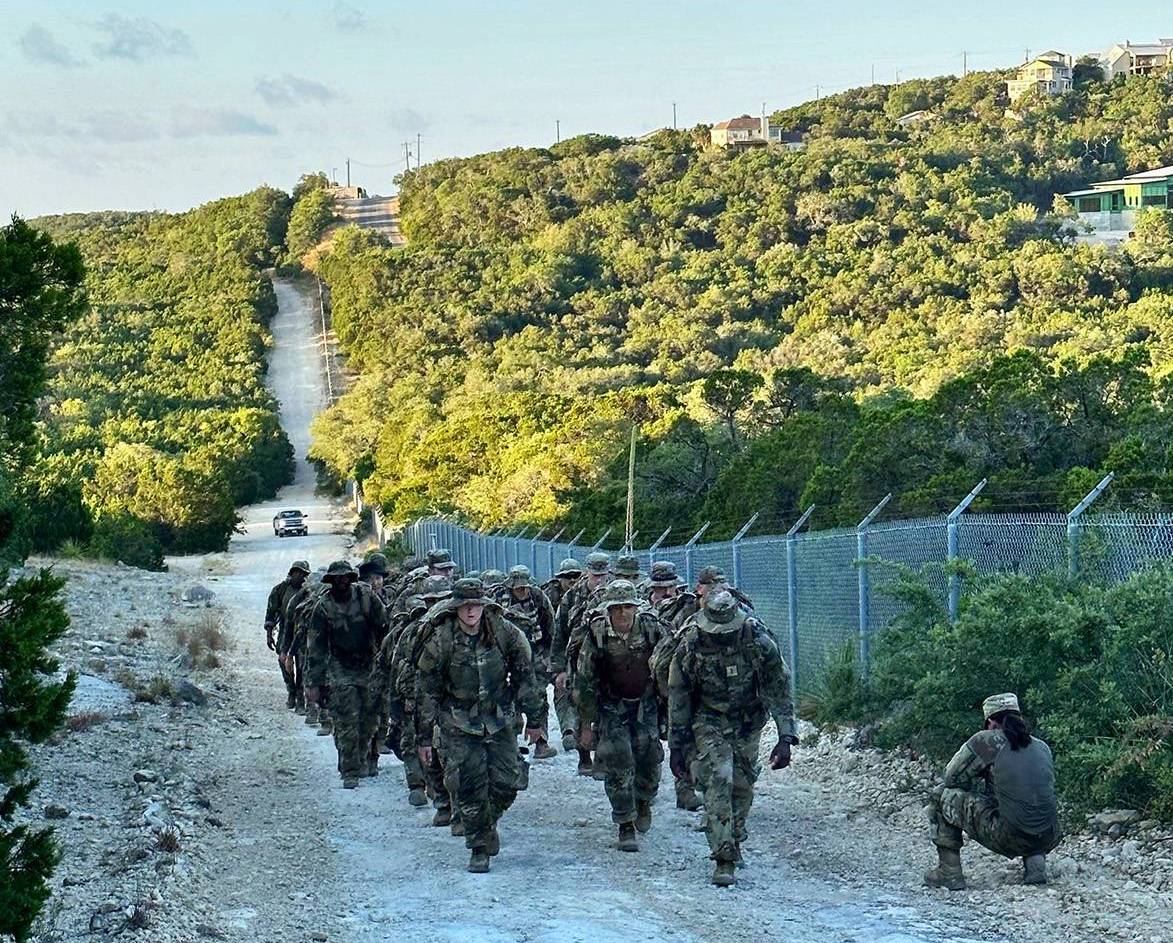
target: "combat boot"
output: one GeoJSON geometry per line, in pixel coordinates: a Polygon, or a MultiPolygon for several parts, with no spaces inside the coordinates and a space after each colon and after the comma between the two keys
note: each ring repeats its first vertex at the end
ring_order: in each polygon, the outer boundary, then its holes
{"type": "Polygon", "coordinates": [[[925,886],[944,888],[951,890],[964,890],[966,885],[962,869],[959,850],[946,848],[938,846],[937,850],[939,858],[938,866],[925,872],[924,877],[925,886]]]}
{"type": "Polygon", "coordinates": [[[436,827],[442,827],[449,826],[452,821],[452,812],[450,808],[446,807],[438,807],[433,817],[432,825],[436,827]]]}
{"type": "Polygon", "coordinates": [[[732,861],[721,860],[716,862],[712,880],[713,884],[720,887],[727,887],[736,884],[735,863],[732,861]]]}
{"type": "Polygon", "coordinates": [[[490,869],[490,857],[485,847],[478,847],[472,849],[470,860],[468,867],[468,871],[472,873],[487,873],[490,869]]]}
{"type": "Polygon", "coordinates": [[[307,708],[303,703],[299,702],[294,704],[294,713],[300,716],[303,716],[307,714],[307,708]]]}
{"type": "Polygon", "coordinates": [[[455,814],[451,818],[450,828],[451,834],[455,837],[463,837],[465,834],[465,830],[463,822],[459,815],[455,814]]]}
{"type": "Polygon", "coordinates": [[[547,741],[541,740],[535,745],[534,752],[534,758],[538,760],[548,759],[557,756],[557,750],[550,746],[547,741]]]}
{"type": "Polygon", "coordinates": [[[305,713],[305,724],[309,726],[314,726],[319,723],[320,709],[317,704],[312,704],[307,706],[305,713]]]}
{"type": "Polygon", "coordinates": [[[519,760],[518,769],[518,775],[516,783],[516,788],[518,792],[528,790],[530,769],[529,763],[524,760],[519,760]]]}
{"type": "Polygon", "coordinates": [[[703,801],[691,783],[684,781],[677,781],[675,787],[677,808],[692,812],[698,811],[703,808],[703,801]]]}
{"type": "Polygon", "coordinates": [[[562,748],[564,752],[569,753],[575,749],[577,745],[577,741],[573,730],[567,730],[563,732],[562,739],[562,748]]]}
{"type": "Polygon", "coordinates": [[[578,748],[579,760],[577,769],[578,775],[585,776],[591,776],[593,767],[590,750],[578,748]]]}
{"type": "Polygon", "coordinates": [[[650,802],[641,800],[637,804],[637,809],[636,818],[634,824],[637,831],[641,833],[646,833],[650,830],[652,822],[652,811],[650,802]]]}
{"type": "Polygon", "coordinates": [[[296,697],[294,693],[291,692],[287,694],[286,708],[292,710],[296,705],[296,697]]]}
{"type": "Polygon", "coordinates": [[[1023,857],[1024,871],[1024,884],[1031,885],[1040,885],[1048,883],[1048,878],[1046,868],[1046,856],[1042,854],[1037,854],[1023,857]]]}
{"type": "Polygon", "coordinates": [[[428,800],[424,789],[420,787],[415,787],[409,790],[408,800],[410,805],[414,807],[422,807],[428,804],[428,800]]]}
{"type": "Polygon", "coordinates": [[[500,851],[500,836],[495,825],[490,834],[487,850],[490,857],[497,856],[500,851]]]}
{"type": "Polygon", "coordinates": [[[332,719],[328,711],[322,710],[319,715],[319,723],[318,736],[331,736],[333,733],[333,724],[332,719]]]}
{"type": "Polygon", "coordinates": [[[354,776],[343,777],[343,789],[356,789],[359,783],[358,777],[354,776]]]}
{"type": "Polygon", "coordinates": [[[619,851],[628,852],[639,852],[639,847],[638,840],[634,824],[629,822],[619,824],[618,842],[617,846],[619,851]]]}

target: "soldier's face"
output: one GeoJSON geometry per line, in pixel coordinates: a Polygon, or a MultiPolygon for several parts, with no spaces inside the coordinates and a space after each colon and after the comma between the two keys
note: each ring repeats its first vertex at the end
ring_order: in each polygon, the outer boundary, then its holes
{"type": "Polygon", "coordinates": [[[527,584],[523,586],[519,586],[511,588],[511,592],[514,598],[520,601],[528,599],[530,595],[530,588],[527,584]]]}
{"type": "Polygon", "coordinates": [[[484,606],[480,604],[466,604],[458,607],[457,612],[458,618],[463,628],[471,634],[475,633],[479,628],[480,623],[484,610],[484,606]]]}
{"type": "Polygon", "coordinates": [[[594,589],[606,583],[608,579],[608,574],[602,573],[588,573],[588,584],[591,589],[594,589]]]}
{"type": "Polygon", "coordinates": [[[305,582],[307,574],[299,570],[294,570],[289,573],[288,578],[289,584],[295,588],[300,588],[305,582]]]}
{"type": "Polygon", "coordinates": [[[609,607],[608,613],[612,627],[618,632],[623,633],[630,631],[634,623],[637,607],[633,605],[618,605],[609,607]]]}
{"type": "Polygon", "coordinates": [[[657,586],[652,588],[651,597],[652,601],[657,603],[676,596],[677,592],[676,587],[672,586],[657,586]]]}
{"type": "Polygon", "coordinates": [[[377,592],[382,589],[384,582],[384,577],[380,574],[371,573],[368,577],[368,584],[377,592]]]}
{"type": "Polygon", "coordinates": [[[330,583],[330,591],[337,599],[345,599],[349,597],[354,578],[348,576],[333,579],[330,583]]]}

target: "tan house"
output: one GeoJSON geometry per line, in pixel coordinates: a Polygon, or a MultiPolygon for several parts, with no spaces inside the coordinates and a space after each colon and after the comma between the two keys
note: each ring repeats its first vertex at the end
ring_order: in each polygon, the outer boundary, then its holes
{"type": "Polygon", "coordinates": [[[779,126],[772,125],[767,117],[756,118],[746,115],[720,122],[712,126],[710,133],[711,146],[721,148],[751,148],[769,145],[782,146],[790,150],[800,150],[804,145],[800,132],[786,132],[779,126]]]}
{"type": "Polygon", "coordinates": [[[1046,52],[1021,66],[1016,78],[1007,82],[1008,97],[1011,101],[1015,101],[1030,91],[1036,91],[1043,95],[1058,96],[1073,89],[1073,63],[1070,56],[1052,50],[1046,52]]]}
{"type": "Polygon", "coordinates": [[[1173,39],[1163,38],[1156,43],[1148,44],[1134,44],[1128,41],[1116,44],[1104,54],[1101,60],[1105,80],[1110,80],[1119,75],[1131,76],[1136,75],[1147,75],[1167,69],[1173,60],[1173,39]]]}

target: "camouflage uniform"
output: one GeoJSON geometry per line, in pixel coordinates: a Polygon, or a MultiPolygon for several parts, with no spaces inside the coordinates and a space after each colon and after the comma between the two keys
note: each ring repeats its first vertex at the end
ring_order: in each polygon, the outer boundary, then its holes
{"type": "Polygon", "coordinates": [[[605,789],[612,808],[612,820],[621,826],[620,848],[635,851],[633,825],[645,832],[651,823],[651,804],[658,788],[663,757],[659,731],[657,699],[649,659],[664,630],[664,625],[650,610],[640,610],[636,587],[627,580],[616,580],[609,585],[603,605],[592,614],[582,644],[576,675],[576,686],[583,725],[597,724],[599,735],[595,764],[605,772],[605,789]],[[632,629],[623,634],[614,628],[611,612],[614,607],[636,607],[632,629]],[[632,845],[624,848],[625,834],[632,845]]]}
{"type": "MultiPolygon", "coordinates": [[[[323,570],[310,575],[294,607],[292,638],[289,643],[288,654],[294,658],[296,675],[301,679],[301,695],[303,700],[306,686],[305,671],[307,647],[306,642],[310,616],[317,600],[329,587],[321,581],[323,570]]],[[[306,704],[305,723],[309,726],[321,725],[319,735],[329,735],[333,729],[328,710],[329,696],[328,684],[319,687],[319,698],[316,704],[306,704]]]]}
{"type": "MultiPolygon", "coordinates": [[[[553,607],[541,589],[533,585],[529,568],[521,565],[511,568],[504,582],[486,593],[505,611],[505,616],[522,631],[530,645],[539,696],[549,705],[547,689],[554,679],[549,663],[555,614],[553,607]],[[524,597],[519,599],[515,593],[519,590],[526,591],[524,597]]],[[[555,750],[543,741],[535,745],[534,758],[543,759],[557,755],[555,750]]],[[[523,770],[522,778],[525,782],[527,770],[523,770]]]]}
{"type": "Polygon", "coordinates": [[[344,786],[352,789],[360,776],[370,775],[369,746],[376,732],[377,716],[370,683],[373,660],[386,627],[386,610],[382,602],[365,583],[356,582],[357,575],[349,564],[337,560],[327,571],[324,582],[350,582],[343,600],[337,599],[332,590],[317,597],[310,615],[307,636],[306,686],[314,688],[328,682],[335,739],[344,786]]]}
{"type": "Polygon", "coordinates": [[[433,630],[424,647],[418,668],[420,746],[431,746],[433,724],[443,731],[445,762],[455,768],[455,784],[467,845],[474,853],[469,869],[485,870],[498,845],[496,823],[516,797],[518,772],[515,705],[520,705],[527,715],[529,728],[545,727],[545,702],[537,695],[529,646],[522,634],[491,600],[485,598],[481,580],[469,579],[456,582],[452,596],[432,613],[433,630]],[[470,636],[462,629],[457,610],[464,605],[484,605],[479,633],[470,636]]]}
{"type": "MultiPolygon", "coordinates": [[[[574,558],[567,558],[562,561],[558,572],[541,587],[554,610],[555,618],[551,630],[551,636],[549,648],[549,673],[552,680],[557,673],[553,656],[554,638],[558,631],[558,613],[562,602],[570,589],[582,577],[582,568],[574,558]]],[[[555,685],[554,706],[562,737],[563,749],[567,751],[574,749],[576,742],[575,730],[578,724],[577,711],[572,700],[569,687],[555,685]]],[[[565,652],[565,643],[561,649],[565,652]]]]}
{"type": "Polygon", "coordinates": [[[268,641],[274,647],[279,659],[279,665],[287,690],[287,707],[296,708],[302,702],[299,678],[295,669],[287,664],[285,658],[292,640],[296,603],[301,597],[305,588],[304,577],[301,585],[295,585],[291,578],[296,572],[308,577],[311,571],[306,561],[295,561],[290,567],[287,577],[272,588],[268,596],[265,618],[265,628],[268,641]]]}
{"type": "Polygon", "coordinates": [[[403,762],[406,782],[413,804],[424,804],[415,800],[422,795],[426,784],[416,747],[414,731],[414,717],[406,710],[403,698],[399,695],[396,683],[398,664],[395,658],[395,651],[403,635],[428,609],[423,597],[413,596],[408,599],[404,612],[393,619],[391,626],[380,647],[372,668],[371,683],[375,702],[385,709],[389,720],[388,739],[390,746],[403,762]]]}
{"type": "Polygon", "coordinates": [[[728,592],[719,591],[706,597],[706,606],[687,623],[683,639],[671,663],[669,678],[669,729],[671,750],[684,754],[695,745],[694,774],[702,783],[707,814],[707,835],[712,858],[719,863],[719,873],[739,858],[739,843],[746,837],[746,819],[752,803],[753,787],[761,769],[758,754],[762,729],[769,714],[776,721],[780,742],[797,743],[789,670],[764,625],[747,615],[728,592]]]}

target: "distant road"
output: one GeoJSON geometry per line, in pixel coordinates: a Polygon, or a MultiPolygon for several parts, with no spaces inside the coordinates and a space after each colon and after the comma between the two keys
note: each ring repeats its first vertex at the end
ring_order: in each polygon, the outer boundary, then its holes
{"type": "Polygon", "coordinates": [[[338,213],[343,220],[375,231],[386,237],[393,245],[401,246],[406,243],[399,226],[399,202],[398,197],[373,196],[364,198],[337,198],[335,203],[338,213]]]}

